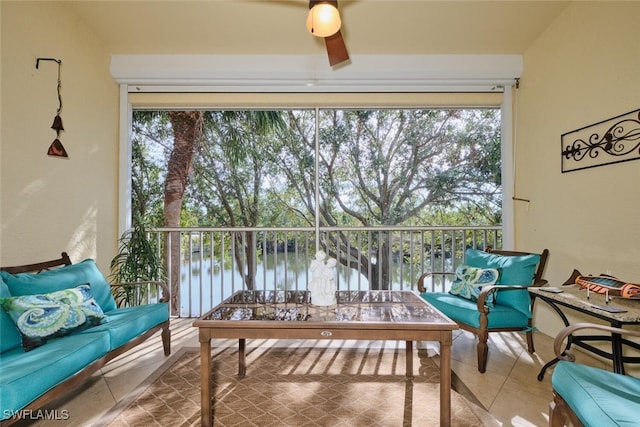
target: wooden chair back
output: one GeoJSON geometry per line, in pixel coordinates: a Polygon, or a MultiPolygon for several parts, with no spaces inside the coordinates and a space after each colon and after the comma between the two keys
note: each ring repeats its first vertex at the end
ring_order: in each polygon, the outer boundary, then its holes
{"type": "Polygon", "coordinates": [[[18,266],[0,267],[0,271],[6,271],[11,274],[24,273],[38,273],[55,268],[73,264],[72,263],[66,251],[61,253],[61,258],[53,260],[37,263],[18,266]]]}
{"type": "MultiPolygon", "coordinates": [[[[546,264],[549,253],[548,249],[544,249],[540,255],[540,260],[533,278],[533,282],[532,286],[538,287],[546,284],[548,282],[542,278],[546,264]]],[[[484,250],[487,252],[494,253],[499,255],[508,256],[523,256],[530,255],[533,253],[516,251],[500,250],[493,250],[490,246],[484,250]]]]}

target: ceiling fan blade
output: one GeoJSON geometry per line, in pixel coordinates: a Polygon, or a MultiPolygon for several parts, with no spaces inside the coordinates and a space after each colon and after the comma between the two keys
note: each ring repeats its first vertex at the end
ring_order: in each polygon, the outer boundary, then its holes
{"type": "Polygon", "coordinates": [[[325,38],[325,42],[329,59],[330,66],[333,66],[343,62],[349,60],[349,57],[343,37],[340,31],[332,35],[325,38]]]}

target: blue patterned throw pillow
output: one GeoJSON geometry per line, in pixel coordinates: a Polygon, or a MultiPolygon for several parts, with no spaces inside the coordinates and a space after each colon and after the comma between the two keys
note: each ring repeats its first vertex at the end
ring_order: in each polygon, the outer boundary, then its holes
{"type": "MultiPolygon", "coordinates": [[[[499,277],[499,270],[497,269],[471,267],[467,265],[459,265],[455,272],[455,279],[450,290],[450,294],[459,296],[472,301],[477,301],[483,286],[495,285],[499,277]]],[[[489,294],[485,301],[485,305],[493,306],[493,294],[489,294]]]]}
{"type": "Polygon", "coordinates": [[[91,294],[91,289],[89,283],[73,288],[65,289],[45,294],[28,295],[4,298],[0,298],[0,305],[9,315],[22,335],[22,343],[24,350],[28,351],[45,343],[47,339],[64,335],[80,328],[93,326],[101,323],[107,318],[91,294]]]}

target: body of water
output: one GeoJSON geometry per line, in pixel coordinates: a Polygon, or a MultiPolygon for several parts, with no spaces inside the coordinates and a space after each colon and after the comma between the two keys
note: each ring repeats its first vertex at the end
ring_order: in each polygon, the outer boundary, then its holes
{"type": "MultiPolygon", "coordinates": [[[[223,268],[217,261],[210,258],[205,258],[183,263],[181,267],[180,308],[180,316],[187,317],[196,317],[200,316],[236,292],[245,289],[243,281],[235,266],[227,266],[223,268]]],[[[255,290],[306,290],[308,282],[312,279],[309,269],[311,260],[299,258],[297,262],[292,256],[288,259],[281,254],[266,254],[263,262],[259,262],[256,273],[255,290]]],[[[353,269],[338,264],[336,279],[337,290],[369,290],[369,281],[365,276],[353,269]]],[[[394,277],[393,289],[415,289],[415,284],[422,271],[414,271],[405,264],[397,262],[393,264],[392,273],[394,277]]],[[[445,265],[452,262],[445,260],[445,265]]],[[[437,271],[451,271],[441,269],[437,271]]]]}

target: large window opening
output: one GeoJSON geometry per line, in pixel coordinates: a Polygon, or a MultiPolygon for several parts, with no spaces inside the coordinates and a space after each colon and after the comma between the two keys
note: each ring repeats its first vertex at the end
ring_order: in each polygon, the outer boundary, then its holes
{"type": "MultiPolygon", "coordinates": [[[[310,260],[319,248],[338,260],[337,289],[415,289],[416,277],[426,271],[452,271],[462,261],[466,246],[514,249],[513,225],[514,145],[513,95],[522,71],[521,55],[393,55],[357,55],[347,67],[329,68],[323,55],[112,55],[110,71],[120,86],[120,233],[128,229],[137,213],[156,218],[154,233],[171,274],[172,315],[198,315],[239,289],[307,289],[310,260]],[[137,177],[132,162],[139,150],[155,150],[164,159],[137,177]],[[169,124],[164,130],[140,127],[148,135],[134,134],[134,110],[148,121],[169,124]],[[136,138],[150,138],[162,142],[154,148],[133,145],[136,138]],[[160,191],[140,194],[144,180],[160,191]],[[168,156],[167,147],[178,147],[186,155],[168,156]],[[132,193],[146,202],[132,206],[132,193]]],[[[430,287],[446,288],[446,281],[435,279],[430,287]]]]}
{"type": "Polygon", "coordinates": [[[171,225],[188,226],[313,226],[318,221],[325,226],[434,225],[494,225],[500,223],[502,205],[500,110],[493,108],[478,109],[389,109],[365,110],[347,109],[156,111],[136,110],[133,115],[132,160],[132,201],[134,221],[143,220],[154,226],[167,226],[167,198],[180,191],[179,222],[171,225]]]}
{"type": "Polygon", "coordinates": [[[384,108],[186,109],[135,109],[132,118],[131,201],[133,222],[141,221],[173,238],[162,241],[173,266],[172,289],[181,315],[198,315],[238,289],[272,290],[304,289],[309,280],[308,263],[319,249],[338,260],[338,286],[343,289],[413,289],[417,275],[428,269],[450,271],[462,258],[465,247],[501,246],[502,205],[501,144],[501,110],[497,108],[384,108]]]}

